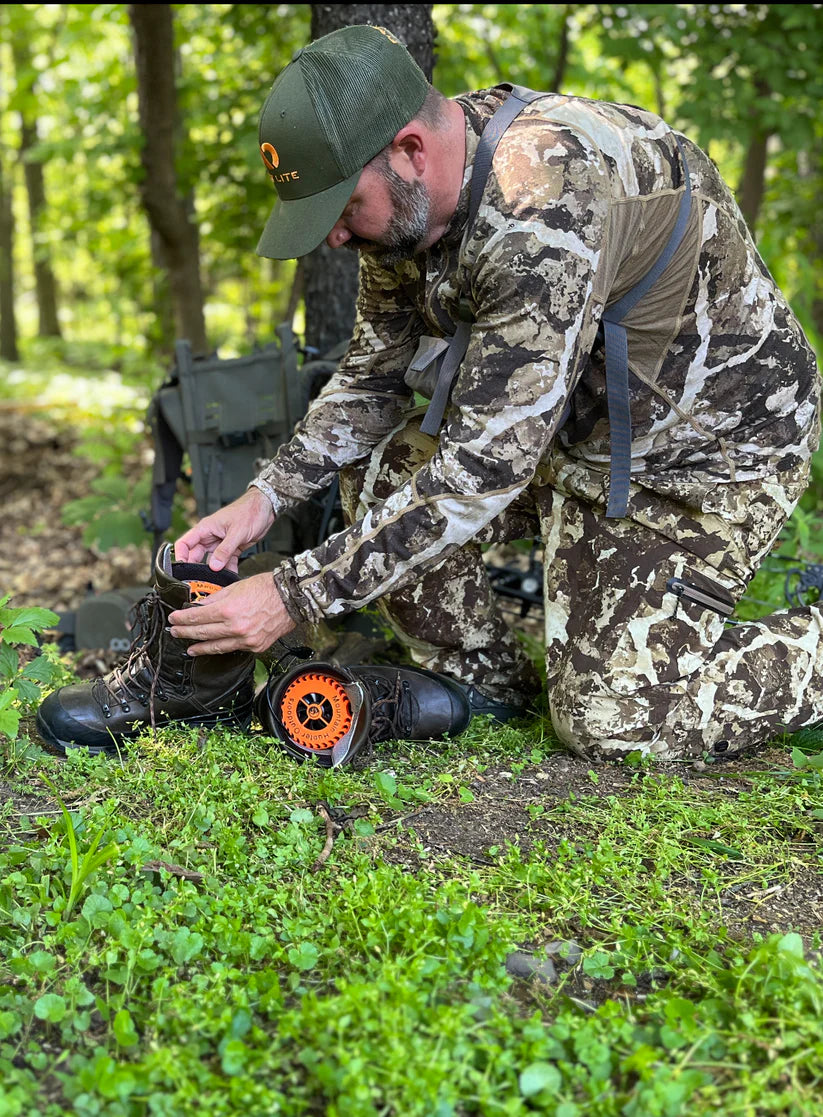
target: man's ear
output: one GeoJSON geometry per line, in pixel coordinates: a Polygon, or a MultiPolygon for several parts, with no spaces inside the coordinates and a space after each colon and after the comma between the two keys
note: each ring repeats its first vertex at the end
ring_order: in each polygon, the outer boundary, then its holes
{"type": "Polygon", "coordinates": [[[418,176],[423,174],[426,168],[430,152],[429,140],[424,128],[418,122],[413,120],[397,133],[392,142],[392,155],[406,161],[418,176]]]}

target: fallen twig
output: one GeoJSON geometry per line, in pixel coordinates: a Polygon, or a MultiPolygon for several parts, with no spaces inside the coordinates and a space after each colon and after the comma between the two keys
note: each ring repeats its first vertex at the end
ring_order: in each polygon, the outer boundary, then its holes
{"type": "Polygon", "coordinates": [[[317,803],[317,809],[325,821],[326,831],[326,841],[323,849],[314,863],[311,868],[312,873],[317,872],[328,858],[332,850],[335,838],[342,828],[341,826],[334,822],[325,804],[323,803],[317,803]]]}
{"type": "Polygon", "coordinates": [[[203,882],[205,878],[202,873],[186,869],[185,867],[159,860],[155,860],[145,863],[142,867],[141,872],[147,873],[152,872],[158,872],[161,868],[175,876],[197,883],[203,882]]]}
{"type": "Polygon", "coordinates": [[[420,807],[407,814],[395,817],[387,822],[381,824],[375,828],[375,833],[381,832],[410,819],[418,815],[422,812],[423,808],[420,807]]]}

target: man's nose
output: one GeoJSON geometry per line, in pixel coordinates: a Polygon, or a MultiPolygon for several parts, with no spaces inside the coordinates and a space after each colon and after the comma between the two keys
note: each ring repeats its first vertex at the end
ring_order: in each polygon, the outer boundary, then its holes
{"type": "Polygon", "coordinates": [[[326,242],[329,247],[333,249],[340,247],[346,243],[351,237],[351,233],[341,222],[337,222],[326,238],[326,242]]]}

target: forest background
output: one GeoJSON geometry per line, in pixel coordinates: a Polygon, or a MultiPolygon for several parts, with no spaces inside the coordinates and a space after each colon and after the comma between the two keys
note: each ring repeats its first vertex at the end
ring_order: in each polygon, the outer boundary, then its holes
{"type": "MultiPolygon", "coordinates": [[[[290,318],[303,330],[300,276],[294,263],[262,260],[253,251],[274,199],[257,151],[257,116],[273,79],[310,35],[313,5],[200,5],[4,4],[0,18],[0,305],[3,360],[31,366],[52,356],[74,366],[112,367],[126,384],[151,385],[157,361],[169,358],[175,336],[188,336],[196,350],[232,355],[272,339],[275,325],[290,318]],[[164,211],[155,195],[165,188],[164,211]]],[[[818,349],[823,335],[823,217],[818,200],[823,192],[823,5],[441,5],[415,5],[434,28],[433,81],[448,96],[508,79],[536,88],[636,104],[658,112],[705,147],[733,187],[766,261],[818,349]]],[[[392,5],[337,5],[337,22],[391,16],[392,5]]]]}

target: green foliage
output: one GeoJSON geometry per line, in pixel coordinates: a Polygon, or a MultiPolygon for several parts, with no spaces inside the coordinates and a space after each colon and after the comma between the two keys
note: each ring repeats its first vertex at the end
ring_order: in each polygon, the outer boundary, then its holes
{"type": "Polygon", "coordinates": [[[146,542],[146,532],[136,509],[148,507],[150,486],[150,476],[137,485],[132,485],[121,477],[104,476],[93,480],[90,485],[93,494],[65,503],[62,512],[63,522],[69,525],[78,524],[86,525],[82,537],[84,543],[89,546],[93,544],[102,552],[131,544],[139,545],[146,542]]]}
{"type": "Polygon", "coordinates": [[[140,742],[122,764],[74,754],[65,763],[41,759],[36,769],[59,800],[60,822],[32,810],[0,846],[0,944],[8,975],[0,981],[0,1047],[7,1111],[55,1117],[60,1113],[252,1113],[477,1114],[632,1117],[729,1112],[787,1115],[814,1112],[823,1046],[818,1032],[823,990],[819,966],[793,930],[742,942],[728,935],[718,893],[736,886],[756,889],[789,878],[802,824],[813,841],[815,821],[799,822],[815,788],[766,773],[736,797],[689,788],[677,779],[638,768],[629,795],[547,801],[534,826],[559,837],[554,849],[508,845],[478,862],[444,852],[410,872],[405,861],[416,837],[390,824],[410,809],[399,788],[446,813],[472,809],[459,795],[494,761],[513,771],[522,763],[546,761],[540,727],[491,731],[478,721],[460,741],[431,750],[384,745],[363,772],[294,765],[257,736],[165,730],[140,742]],[[577,938],[584,956],[555,991],[513,983],[502,963],[517,943],[546,937],[577,938]],[[319,801],[364,814],[338,838],[320,874],[309,873],[326,839],[319,801]],[[713,836],[738,847],[740,861],[682,837],[713,836]],[[689,876],[703,882],[702,904],[682,884],[689,876]]]}
{"type": "Polygon", "coordinates": [[[38,647],[37,633],[57,624],[59,617],[48,609],[32,607],[15,608],[9,605],[10,595],[0,597],[0,735],[13,740],[17,737],[21,716],[38,705],[41,698],[41,687],[50,685],[64,672],[53,653],[44,648],[44,653],[20,666],[19,647],[38,647]]]}
{"type": "MultiPolygon", "coordinates": [[[[84,883],[99,867],[118,854],[118,847],[111,841],[102,849],[98,849],[104,830],[100,829],[92,840],[81,861],[79,856],[77,838],[74,822],[64,803],[58,798],[69,846],[71,876],[69,893],[62,911],[62,919],[69,920],[83,889],[84,883]]],[[[55,785],[48,778],[44,777],[44,782],[56,793],[55,785]]]]}

